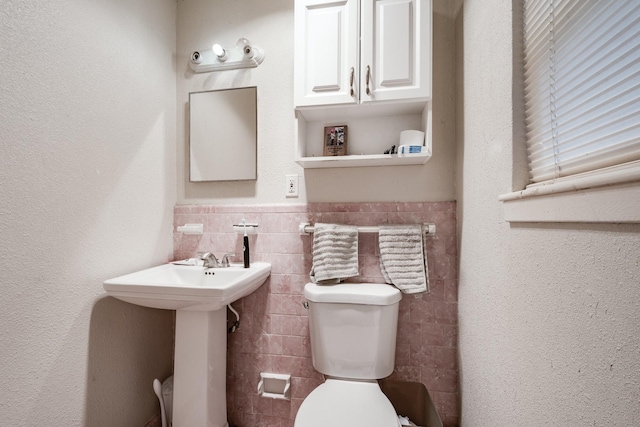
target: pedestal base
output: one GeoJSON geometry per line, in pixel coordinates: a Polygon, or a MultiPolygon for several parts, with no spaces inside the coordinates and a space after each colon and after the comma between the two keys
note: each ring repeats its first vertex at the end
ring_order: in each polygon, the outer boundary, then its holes
{"type": "Polygon", "coordinates": [[[176,316],[173,412],[173,427],[228,427],[226,407],[226,352],[227,348],[226,307],[215,311],[189,311],[177,310],[176,316]]]}

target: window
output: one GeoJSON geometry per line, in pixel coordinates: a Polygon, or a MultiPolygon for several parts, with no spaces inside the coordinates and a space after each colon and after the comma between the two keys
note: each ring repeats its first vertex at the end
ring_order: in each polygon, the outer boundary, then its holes
{"type": "MultiPolygon", "coordinates": [[[[571,192],[590,189],[600,189],[594,193],[602,194],[602,187],[616,185],[616,190],[606,187],[618,195],[608,194],[608,198],[631,198],[633,211],[640,211],[640,185],[629,185],[640,180],[640,2],[633,0],[524,0],[523,9],[524,33],[524,88],[527,150],[530,182],[524,190],[499,197],[505,203],[524,198],[535,198],[571,192]]],[[[636,222],[639,213],[614,214],[613,222],[636,222]]],[[[559,199],[548,199],[530,204],[551,203],[559,199]]],[[[584,222],[600,220],[584,218],[584,222]]]]}

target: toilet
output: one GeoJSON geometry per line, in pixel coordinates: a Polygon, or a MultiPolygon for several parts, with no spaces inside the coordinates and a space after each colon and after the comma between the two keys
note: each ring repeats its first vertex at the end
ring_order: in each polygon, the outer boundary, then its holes
{"type": "Polygon", "coordinates": [[[305,398],[296,415],[294,427],[396,427],[400,425],[393,405],[380,389],[377,380],[388,376],[393,372],[394,366],[399,301],[402,297],[399,290],[390,285],[365,283],[355,284],[321,285],[307,283],[303,291],[307,300],[313,367],[325,376],[326,380],[305,398]]]}

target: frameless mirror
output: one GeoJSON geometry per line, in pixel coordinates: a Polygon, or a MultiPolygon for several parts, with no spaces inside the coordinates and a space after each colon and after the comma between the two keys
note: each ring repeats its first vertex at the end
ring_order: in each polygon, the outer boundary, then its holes
{"type": "Polygon", "coordinates": [[[189,93],[190,181],[208,181],[253,180],[257,179],[257,87],[252,87],[189,93]]]}

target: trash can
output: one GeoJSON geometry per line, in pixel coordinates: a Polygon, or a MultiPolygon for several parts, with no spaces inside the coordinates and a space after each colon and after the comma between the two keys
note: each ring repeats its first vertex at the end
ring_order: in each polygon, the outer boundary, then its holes
{"type": "Polygon", "coordinates": [[[407,417],[418,426],[423,427],[442,427],[443,425],[440,417],[431,399],[427,389],[422,383],[416,382],[399,381],[383,379],[379,381],[380,386],[383,392],[391,402],[397,414],[407,417]]]}
{"type": "Polygon", "coordinates": [[[166,421],[168,427],[172,425],[172,421],[173,419],[172,415],[173,411],[173,374],[162,383],[162,395],[164,402],[166,413],[166,421]]]}

